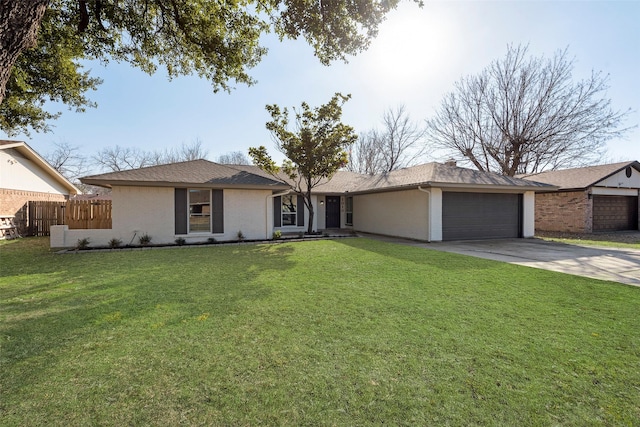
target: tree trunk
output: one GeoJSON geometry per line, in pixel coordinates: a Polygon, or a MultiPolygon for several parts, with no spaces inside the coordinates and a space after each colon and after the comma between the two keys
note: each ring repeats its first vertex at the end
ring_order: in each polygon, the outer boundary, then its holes
{"type": "Polygon", "coordinates": [[[311,197],[311,190],[307,191],[305,195],[305,199],[309,213],[308,221],[307,234],[312,234],[313,230],[314,210],[311,197]]]}
{"type": "Polygon", "coordinates": [[[45,12],[49,4],[49,0],[0,0],[0,105],[5,95],[7,83],[11,74],[11,71],[17,59],[23,50],[35,46],[37,42],[37,34],[39,29],[45,12]]]}

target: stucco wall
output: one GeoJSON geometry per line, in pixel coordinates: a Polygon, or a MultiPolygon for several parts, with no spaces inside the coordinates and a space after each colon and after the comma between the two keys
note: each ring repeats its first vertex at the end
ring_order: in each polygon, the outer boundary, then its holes
{"type": "Polygon", "coordinates": [[[4,189],[19,190],[41,193],[49,193],[61,195],[68,195],[68,190],[52,178],[51,175],[13,149],[7,149],[5,150],[0,150],[0,188],[4,189]]]}
{"type": "Polygon", "coordinates": [[[237,233],[241,230],[246,239],[263,239],[272,237],[272,222],[269,226],[267,212],[267,204],[270,211],[273,210],[270,199],[271,191],[267,190],[231,190],[225,189],[223,193],[224,195],[224,234],[219,238],[215,235],[216,239],[221,240],[233,240],[237,238],[237,233]]]}
{"type": "Polygon", "coordinates": [[[538,193],[535,197],[535,229],[541,231],[556,231],[578,233],[588,233],[592,231],[592,200],[589,199],[587,191],[574,191],[570,192],[538,193]]]}
{"type": "Polygon", "coordinates": [[[114,186],[112,190],[112,228],[114,237],[122,240],[124,244],[137,243],[139,236],[146,234],[152,238],[152,243],[169,243],[174,241],[175,220],[174,207],[174,189],[162,187],[120,187],[114,186]]]}
{"type": "MultiPolygon", "coordinates": [[[[68,225],[55,225],[50,227],[50,248],[72,248],[77,247],[79,239],[89,239],[89,246],[108,246],[109,242],[114,238],[113,230],[109,229],[92,229],[88,230],[84,229],[79,229],[69,230],[68,225]]],[[[128,242],[123,242],[123,244],[128,244],[128,242]]]]}
{"type": "MultiPolygon", "coordinates": [[[[146,234],[150,235],[154,243],[172,243],[176,240],[175,227],[174,188],[132,187],[115,187],[112,193],[113,201],[113,229],[124,242],[126,237],[130,240],[134,231],[138,230],[137,235],[146,234]]],[[[183,236],[188,242],[204,241],[211,237],[220,241],[229,240],[235,240],[240,230],[246,239],[262,239],[267,238],[267,197],[272,193],[268,190],[243,190],[223,189],[224,203],[224,233],[200,233],[183,236]]]]}
{"type": "Polygon", "coordinates": [[[354,207],[353,228],[358,231],[423,240],[429,240],[428,229],[428,195],[418,190],[387,192],[354,196],[354,207]]]}
{"type": "MultiPolygon", "coordinates": [[[[78,240],[85,237],[90,239],[90,246],[105,245],[113,238],[120,239],[123,245],[138,244],[140,235],[150,235],[152,244],[161,244],[174,243],[176,239],[175,230],[175,189],[166,187],[116,187],[112,188],[112,230],[56,230],[56,236],[51,237],[51,247],[64,247],[75,246],[78,240]]],[[[206,241],[210,238],[214,238],[218,241],[229,241],[236,240],[238,231],[242,231],[245,238],[249,240],[271,238],[272,227],[268,223],[267,208],[271,209],[271,190],[236,190],[224,189],[224,233],[200,233],[181,236],[189,243],[206,241]]]]}

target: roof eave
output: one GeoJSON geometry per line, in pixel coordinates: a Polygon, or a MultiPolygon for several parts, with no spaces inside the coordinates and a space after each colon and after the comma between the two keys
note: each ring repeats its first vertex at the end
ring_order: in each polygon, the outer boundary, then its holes
{"type": "Polygon", "coordinates": [[[106,188],[112,188],[115,186],[138,187],[189,187],[194,188],[247,189],[262,189],[266,190],[279,189],[287,189],[289,186],[277,183],[264,185],[256,184],[238,184],[216,183],[173,182],[151,181],[110,180],[94,179],[88,177],[80,179],[82,183],[89,185],[94,185],[106,188]]]}
{"type": "MultiPolygon", "coordinates": [[[[448,188],[465,188],[477,190],[485,189],[515,191],[515,192],[528,191],[534,191],[538,192],[547,191],[556,191],[559,187],[544,184],[540,185],[519,185],[515,184],[511,185],[507,184],[481,184],[473,183],[475,184],[463,183],[449,183],[429,182],[429,186],[433,187],[448,188]]],[[[427,184],[422,184],[422,186],[427,186],[427,184]]]]}
{"type": "Polygon", "coordinates": [[[528,191],[543,192],[549,192],[556,191],[559,187],[548,185],[507,185],[485,184],[454,183],[440,182],[434,182],[430,181],[421,183],[414,183],[403,185],[392,186],[364,189],[360,189],[353,191],[346,191],[350,194],[364,194],[404,190],[417,189],[418,187],[433,188],[465,189],[472,190],[507,191],[517,193],[528,191]]]}
{"type": "Polygon", "coordinates": [[[593,187],[600,182],[607,179],[612,176],[627,168],[628,167],[633,167],[638,171],[640,172],[640,162],[636,161],[631,161],[614,171],[592,183],[586,187],[583,188],[587,189],[593,187]]]}
{"type": "Polygon", "coordinates": [[[79,189],[53,167],[27,144],[21,141],[18,141],[14,143],[2,145],[2,149],[7,149],[11,148],[15,149],[28,159],[36,164],[43,169],[57,182],[67,189],[71,195],[76,194],[82,194],[82,191],[79,189]]]}

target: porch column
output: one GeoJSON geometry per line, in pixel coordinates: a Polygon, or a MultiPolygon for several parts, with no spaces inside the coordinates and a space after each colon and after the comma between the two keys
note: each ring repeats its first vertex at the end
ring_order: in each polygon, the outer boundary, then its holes
{"type": "Polygon", "coordinates": [[[429,241],[442,241],[442,190],[439,188],[431,188],[430,193],[428,211],[428,231],[429,241]]]}
{"type": "Polygon", "coordinates": [[[526,191],[523,196],[523,215],[522,234],[524,238],[529,238],[534,237],[535,233],[535,191],[526,191]]]}

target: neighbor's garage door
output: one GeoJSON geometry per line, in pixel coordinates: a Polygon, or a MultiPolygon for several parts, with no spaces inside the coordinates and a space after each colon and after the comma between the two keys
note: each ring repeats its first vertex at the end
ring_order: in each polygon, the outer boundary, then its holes
{"type": "Polygon", "coordinates": [[[521,195],[513,194],[469,193],[443,192],[443,240],[485,239],[496,238],[516,238],[521,236],[521,195]]]}
{"type": "Polygon", "coordinates": [[[638,229],[638,196],[599,196],[593,196],[593,231],[607,231],[634,230],[638,229]]]}

